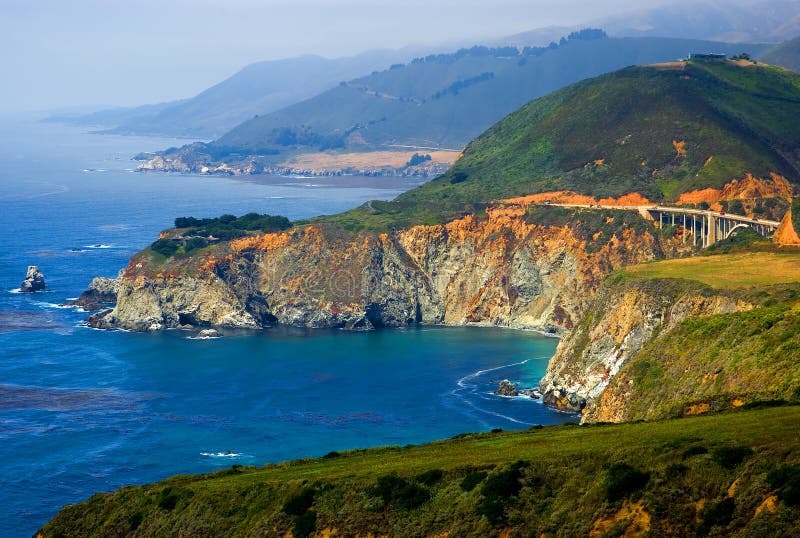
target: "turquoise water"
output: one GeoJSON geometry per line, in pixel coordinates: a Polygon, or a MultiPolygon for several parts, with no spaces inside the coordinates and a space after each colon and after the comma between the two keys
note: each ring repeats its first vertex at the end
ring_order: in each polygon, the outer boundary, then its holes
{"type": "Polygon", "coordinates": [[[320,179],[261,178],[244,180],[133,173],[130,154],[180,143],[174,140],[87,135],[76,129],[5,118],[0,124],[0,412],[0,486],[5,495],[0,507],[0,536],[29,536],[64,504],[125,485],[153,481],[176,473],[209,471],[236,463],[254,465],[357,447],[417,443],[490,428],[512,429],[574,420],[529,399],[498,398],[490,394],[499,379],[509,378],[532,387],[541,375],[557,342],[535,334],[497,329],[421,327],[365,333],[284,329],[231,333],[220,339],[196,340],[181,331],[147,334],[96,331],[80,326],[86,314],[55,306],[79,294],[94,275],[112,276],[178,215],[209,216],[257,211],[298,218],[344,210],[370,199],[388,199],[415,184],[398,179],[344,178],[345,187],[320,179]],[[40,265],[51,291],[33,295],[13,294],[29,264],[40,265]]]}

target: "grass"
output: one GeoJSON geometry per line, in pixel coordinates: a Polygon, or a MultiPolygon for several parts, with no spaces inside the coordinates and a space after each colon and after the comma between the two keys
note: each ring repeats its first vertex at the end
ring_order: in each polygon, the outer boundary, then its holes
{"type": "MultiPolygon", "coordinates": [[[[337,457],[289,462],[260,468],[236,468],[207,475],[175,477],[153,485],[124,488],[111,494],[98,494],[81,504],[65,507],[42,531],[42,536],[110,536],[119,534],[217,536],[283,535],[288,529],[337,529],[341,536],[371,533],[398,536],[427,536],[446,531],[452,536],[495,536],[500,528],[541,535],[587,535],[601,519],[613,518],[634,502],[650,516],[650,529],[653,534],[691,535],[703,524],[712,524],[716,535],[770,536],[793,529],[800,520],[798,508],[780,503],[776,513],[755,511],[772,494],[767,475],[784,472],[785,466],[800,463],[800,441],[793,426],[800,421],[800,408],[791,406],[647,423],[552,427],[519,432],[473,434],[420,446],[382,448],[342,453],[337,457]],[[734,509],[730,518],[716,518],[714,512],[697,506],[716,506],[729,497],[734,509]],[[419,481],[425,472],[434,471],[438,480],[419,481]],[[397,503],[408,495],[405,490],[414,490],[413,503],[397,503]],[[719,454],[736,454],[718,464],[719,454]],[[737,483],[734,494],[727,494],[734,479],[737,483]]],[[[787,482],[773,479],[776,489],[787,482]]]]}
{"type": "Polygon", "coordinates": [[[625,276],[640,279],[666,279],[677,278],[697,281],[707,286],[718,289],[736,289],[757,286],[767,286],[800,282],[800,252],[746,252],[712,256],[702,256],[654,262],[628,267],[622,271],[625,276]]]}

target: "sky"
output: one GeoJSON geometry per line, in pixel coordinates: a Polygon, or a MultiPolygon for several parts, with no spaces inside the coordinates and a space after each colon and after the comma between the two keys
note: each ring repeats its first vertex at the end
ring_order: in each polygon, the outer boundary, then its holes
{"type": "Polygon", "coordinates": [[[51,110],[88,105],[137,105],[190,97],[230,75],[249,63],[310,53],[330,57],[346,56],[374,48],[423,47],[446,43],[472,43],[552,25],[565,26],[581,25],[607,14],[655,3],[659,0],[342,0],[0,0],[0,60],[4,74],[0,90],[0,112],[51,110]]]}

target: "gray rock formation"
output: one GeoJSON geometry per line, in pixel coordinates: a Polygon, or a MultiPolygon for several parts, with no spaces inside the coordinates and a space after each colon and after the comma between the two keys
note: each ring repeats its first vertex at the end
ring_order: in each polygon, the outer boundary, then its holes
{"type": "Polygon", "coordinates": [[[198,337],[203,338],[218,338],[223,337],[221,333],[215,329],[204,329],[198,332],[198,337]]]}
{"type": "Polygon", "coordinates": [[[98,310],[106,306],[115,304],[120,284],[119,278],[96,277],[92,280],[87,289],[77,299],[64,302],[65,306],[79,306],[89,311],[93,311],[98,310]]]}
{"type": "Polygon", "coordinates": [[[44,276],[37,266],[33,265],[28,267],[26,276],[20,287],[20,292],[28,293],[42,291],[46,288],[44,276]]]}
{"type": "Polygon", "coordinates": [[[495,395],[510,397],[515,397],[520,394],[517,385],[512,383],[508,379],[502,380],[499,384],[498,389],[494,391],[495,395]]]}

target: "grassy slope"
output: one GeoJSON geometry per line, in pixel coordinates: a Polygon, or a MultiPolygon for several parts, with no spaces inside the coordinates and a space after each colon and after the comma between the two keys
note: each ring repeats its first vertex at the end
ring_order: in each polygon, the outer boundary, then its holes
{"type": "Polygon", "coordinates": [[[733,54],[745,49],[755,51],[764,50],[758,45],[736,45],[689,40],[658,38],[613,38],[591,41],[575,40],[543,54],[525,59],[465,56],[458,58],[416,63],[380,72],[355,80],[285,109],[246,122],[227,133],[218,141],[218,145],[259,149],[270,145],[270,133],[277,128],[307,126],[319,134],[341,134],[356,129],[371,145],[399,144],[459,148],[506,115],[531,100],[580,80],[627,66],[671,60],[699,50],[718,50],[733,54]],[[492,73],[492,78],[439,98],[432,97],[457,82],[485,74],[492,73]]]}
{"type": "Polygon", "coordinates": [[[756,286],[764,286],[794,283],[800,283],[800,255],[796,252],[739,252],[728,255],[706,256],[660,261],[627,268],[624,272],[628,276],[645,279],[681,278],[697,281],[709,287],[721,289],[735,289],[756,286]]]}
{"type": "Polygon", "coordinates": [[[693,407],[699,411],[724,409],[739,402],[769,399],[800,400],[800,251],[781,252],[744,252],[664,261],[630,267],[612,277],[617,283],[632,280],[664,289],[671,283],[689,280],[699,285],[694,292],[705,293],[702,289],[722,290],[758,307],[749,311],[688,319],[667,333],[658,335],[624,365],[607,390],[618,394],[625,393],[625,404],[628,409],[627,420],[662,418],[681,415],[693,407]]]}
{"type": "MultiPolygon", "coordinates": [[[[800,463],[800,442],[792,425],[800,419],[799,407],[781,407],[662,422],[613,426],[555,427],[521,432],[471,435],[421,446],[354,451],[334,457],[227,471],[194,477],[180,476],[149,486],[124,488],[112,494],[100,494],[81,504],[66,507],[43,530],[43,536],[113,536],[136,530],[136,535],[230,536],[277,535],[293,527],[298,519],[317,519],[311,528],[335,528],[345,536],[369,532],[399,536],[431,536],[448,530],[450,536],[492,536],[502,527],[516,529],[513,535],[586,536],[599,518],[613,517],[628,500],[639,501],[649,516],[653,535],[690,535],[722,511],[716,527],[706,526],[714,535],[771,536],[800,530],[800,509],[778,502],[776,514],[764,511],[756,517],[755,511],[772,493],[765,475],[780,465],[800,463]],[[609,488],[609,476],[621,476],[608,466],[623,462],[650,476],[645,485],[616,496],[609,488]],[[717,448],[742,445],[755,452],[730,469],[720,464],[717,448]],[[414,485],[388,494],[386,505],[374,487],[379,477],[395,474],[414,485]],[[307,513],[301,518],[286,513],[285,502],[308,486],[315,492],[310,510],[301,505],[294,513],[307,513]],[[459,486],[466,476],[481,468],[490,477],[472,476],[480,483],[469,491],[459,486]],[[442,479],[427,480],[419,474],[441,469],[442,479]],[[509,465],[523,460],[517,475],[509,465]],[[500,511],[493,511],[491,500],[500,501],[500,511]]],[[[630,522],[621,517],[608,536],[621,534],[630,522]]]]}

